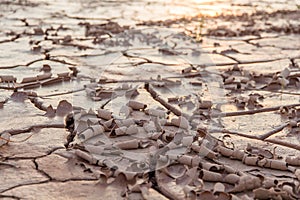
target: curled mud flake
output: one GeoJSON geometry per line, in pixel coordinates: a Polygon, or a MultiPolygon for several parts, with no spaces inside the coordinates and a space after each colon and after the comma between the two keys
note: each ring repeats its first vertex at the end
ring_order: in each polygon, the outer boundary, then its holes
{"type": "Polygon", "coordinates": [[[300,156],[299,155],[297,156],[287,156],[285,160],[289,165],[300,166],[300,156]]]}
{"type": "Polygon", "coordinates": [[[138,133],[138,129],[136,125],[130,125],[130,126],[126,128],[126,133],[125,131],[126,135],[130,135],[137,134],[138,133]]]}
{"type": "Polygon", "coordinates": [[[0,83],[16,83],[17,78],[13,76],[9,75],[0,75],[0,83]]]}
{"type": "Polygon", "coordinates": [[[102,118],[103,119],[108,120],[112,119],[112,113],[108,110],[99,108],[97,112],[98,112],[98,117],[102,118]]]}
{"type": "Polygon", "coordinates": [[[297,199],[299,196],[299,191],[297,191],[297,185],[293,184],[293,183],[291,184],[288,182],[284,183],[283,183],[282,187],[281,185],[282,190],[284,193],[282,195],[283,198],[286,199],[290,198],[293,199],[297,199]],[[296,192],[296,193],[294,192],[295,190],[296,192]]]}
{"type": "Polygon", "coordinates": [[[58,105],[56,110],[56,114],[59,116],[63,116],[62,117],[67,115],[68,114],[73,111],[73,108],[72,103],[71,105],[68,101],[64,100],[61,100],[58,105]]]}
{"type": "Polygon", "coordinates": [[[41,67],[40,71],[49,72],[50,72],[52,68],[51,67],[50,65],[46,64],[44,64],[42,68],[41,67]]]}
{"type": "Polygon", "coordinates": [[[50,118],[51,118],[55,117],[56,113],[55,115],[55,109],[51,106],[53,105],[49,105],[46,110],[45,116],[49,117],[50,118]]]}
{"type": "Polygon", "coordinates": [[[236,174],[229,174],[225,176],[223,180],[223,182],[230,184],[234,184],[233,185],[238,183],[240,179],[240,178],[241,177],[236,174]]]}
{"type": "MultiPolygon", "coordinates": [[[[256,156],[245,156],[243,159],[243,163],[247,165],[254,166],[258,165],[258,160],[260,159],[256,156]]],[[[264,166],[265,162],[259,164],[260,166],[264,166]]]]}
{"type": "Polygon", "coordinates": [[[269,158],[270,159],[274,157],[272,152],[266,149],[259,147],[255,147],[253,146],[249,143],[248,142],[246,149],[247,152],[253,155],[262,156],[265,158],[269,158]]]}
{"type": "Polygon", "coordinates": [[[32,34],[37,35],[44,35],[44,32],[42,28],[38,27],[39,28],[34,28],[33,32],[34,30],[34,33],[32,34]]]}
{"type": "Polygon", "coordinates": [[[242,191],[257,189],[255,188],[261,187],[261,183],[262,185],[260,178],[254,176],[248,175],[244,175],[240,177],[239,181],[231,191],[232,192],[244,192],[242,191]]]}
{"type": "Polygon", "coordinates": [[[222,174],[215,172],[210,171],[203,169],[202,169],[199,174],[199,178],[205,181],[216,182],[221,182],[223,179],[222,174]]]}
{"type": "Polygon", "coordinates": [[[185,117],[181,116],[177,117],[179,118],[173,118],[171,121],[171,123],[175,126],[180,128],[187,129],[189,128],[189,122],[185,117]]]}
{"type": "Polygon", "coordinates": [[[183,137],[181,141],[182,145],[188,147],[194,142],[194,137],[192,136],[185,136],[187,137],[183,137]]]}
{"type": "Polygon", "coordinates": [[[127,105],[133,109],[134,110],[139,110],[144,109],[148,106],[147,105],[141,102],[136,101],[132,100],[130,100],[127,105]]]}
{"type": "Polygon", "coordinates": [[[159,48],[159,50],[158,51],[164,55],[170,56],[177,55],[185,54],[186,53],[176,51],[170,48],[166,47],[164,48],[159,48]]]}
{"type": "Polygon", "coordinates": [[[180,163],[188,166],[192,166],[193,157],[188,155],[183,155],[181,156],[176,160],[180,163]]]}
{"type": "Polygon", "coordinates": [[[267,189],[263,188],[259,188],[254,190],[253,191],[256,199],[282,199],[282,196],[286,194],[286,193],[287,192],[283,191],[273,188],[267,189]]]}
{"type": "Polygon", "coordinates": [[[193,67],[189,66],[191,67],[188,67],[182,70],[182,74],[190,73],[193,69],[193,67]]]}
{"type": "Polygon", "coordinates": [[[120,120],[115,120],[115,122],[119,127],[124,126],[128,127],[132,125],[135,125],[136,124],[134,119],[130,118],[126,119],[120,120]]]}
{"type": "Polygon", "coordinates": [[[91,138],[100,134],[104,133],[104,131],[105,131],[103,126],[98,124],[98,125],[91,126],[87,129],[79,134],[78,135],[78,139],[82,142],[87,140],[91,138]]]}
{"type": "Polygon", "coordinates": [[[70,72],[64,72],[62,73],[58,73],[57,76],[59,78],[66,79],[70,77],[70,72]]]}
{"type": "Polygon", "coordinates": [[[127,129],[127,127],[126,126],[122,126],[122,127],[117,128],[112,131],[111,136],[119,136],[126,135],[127,129]]]}
{"type": "Polygon", "coordinates": [[[186,173],[187,169],[184,165],[178,164],[175,164],[171,165],[161,170],[164,172],[164,173],[175,179],[182,177],[185,173],[186,173]]]}
{"type": "Polygon", "coordinates": [[[119,142],[117,142],[113,145],[123,150],[138,149],[139,147],[139,145],[140,141],[136,139],[132,139],[132,140],[123,141],[119,142]]]}
{"type": "Polygon", "coordinates": [[[164,110],[158,109],[148,108],[150,109],[146,109],[145,112],[147,114],[151,116],[153,116],[161,118],[165,118],[166,116],[166,112],[164,110]]]}
{"type": "Polygon", "coordinates": [[[87,161],[91,164],[95,164],[93,165],[97,164],[98,161],[90,154],[81,150],[75,150],[75,155],[76,155],[81,158],[87,161]]]}
{"type": "Polygon", "coordinates": [[[201,101],[199,105],[199,109],[211,109],[212,105],[213,105],[211,101],[205,100],[203,101],[201,101]]]}
{"type": "Polygon", "coordinates": [[[157,170],[156,172],[155,170],[155,175],[158,187],[161,192],[166,196],[171,199],[177,200],[184,199],[185,199],[185,193],[182,186],[176,184],[176,181],[169,176],[163,172],[159,170],[157,170]]]}
{"type": "Polygon", "coordinates": [[[200,163],[199,162],[199,167],[201,167],[201,168],[206,170],[215,172],[219,172],[225,168],[221,165],[208,162],[204,162],[204,161],[200,163]]]}
{"type": "Polygon", "coordinates": [[[14,92],[10,97],[10,99],[16,102],[24,102],[27,98],[28,100],[28,96],[26,92],[14,92]]]}
{"type": "Polygon", "coordinates": [[[227,148],[223,146],[219,145],[217,148],[217,151],[222,155],[226,157],[231,157],[233,154],[234,150],[233,150],[229,148],[227,148]]]}
{"type": "Polygon", "coordinates": [[[207,200],[216,200],[217,197],[210,191],[203,191],[198,194],[197,193],[197,197],[200,199],[207,200]]]}
{"type": "Polygon", "coordinates": [[[71,42],[73,40],[71,35],[66,35],[62,40],[63,45],[64,44],[67,44],[71,42]]]}
{"type": "Polygon", "coordinates": [[[194,86],[201,86],[204,84],[200,81],[190,81],[189,83],[194,86]]]}
{"type": "Polygon", "coordinates": [[[216,193],[225,192],[225,185],[221,183],[220,184],[219,182],[215,184],[213,189],[213,193],[216,194],[216,193]]]}
{"type": "Polygon", "coordinates": [[[272,159],[267,159],[267,162],[265,166],[266,167],[273,169],[284,170],[282,171],[288,170],[288,165],[285,161],[272,159]]]}
{"type": "Polygon", "coordinates": [[[52,73],[43,73],[45,74],[37,75],[37,80],[40,80],[38,81],[48,79],[52,77],[52,73]]]}

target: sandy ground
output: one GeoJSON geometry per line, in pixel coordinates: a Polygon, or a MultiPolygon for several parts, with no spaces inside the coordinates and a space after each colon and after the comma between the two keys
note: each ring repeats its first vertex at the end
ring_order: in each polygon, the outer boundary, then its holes
{"type": "Polygon", "coordinates": [[[67,1],[37,1],[21,0],[17,1],[0,1],[0,140],[0,199],[300,199],[300,156],[299,152],[300,108],[299,94],[300,82],[300,2],[284,0],[242,1],[236,0],[204,1],[190,0],[176,1],[172,0],[164,1],[67,1]]]}

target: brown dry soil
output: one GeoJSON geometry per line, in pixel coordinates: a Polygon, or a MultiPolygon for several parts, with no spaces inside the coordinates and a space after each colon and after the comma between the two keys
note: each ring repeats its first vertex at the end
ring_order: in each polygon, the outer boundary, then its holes
{"type": "Polygon", "coordinates": [[[15,0],[0,2],[0,199],[196,199],[300,199],[300,103],[299,99],[300,77],[300,1],[278,0],[248,1],[244,0],[204,1],[189,0],[177,1],[129,1],[125,0],[105,1],[78,0],[48,1],[15,0]]]}

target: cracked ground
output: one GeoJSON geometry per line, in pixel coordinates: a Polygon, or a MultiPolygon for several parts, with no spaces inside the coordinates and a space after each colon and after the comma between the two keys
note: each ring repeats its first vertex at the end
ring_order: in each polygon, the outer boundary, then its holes
{"type": "Polygon", "coordinates": [[[10,1],[2,0],[0,4],[0,176],[0,199],[9,199],[300,199],[300,103],[299,99],[300,77],[300,2],[296,0],[266,0],[260,1],[236,0],[130,1],[124,0],[102,1],[83,0],[73,1],[20,0],[10,1]]]}

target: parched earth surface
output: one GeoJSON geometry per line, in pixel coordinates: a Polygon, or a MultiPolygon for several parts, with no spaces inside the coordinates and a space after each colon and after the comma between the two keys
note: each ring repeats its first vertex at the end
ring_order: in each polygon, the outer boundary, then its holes
{"type": "Polygon", "coordinates": [[[239,0],[199,1],[195,0],[139,1],[116,0],[110,1],[63,0],[45,1],[22,0],[0,2],[0,199],[233,199],[300,199],[300,103],[299,99],[300,77],[300,2],[296,0],[271,0],[255,1],[239,0]]]}

